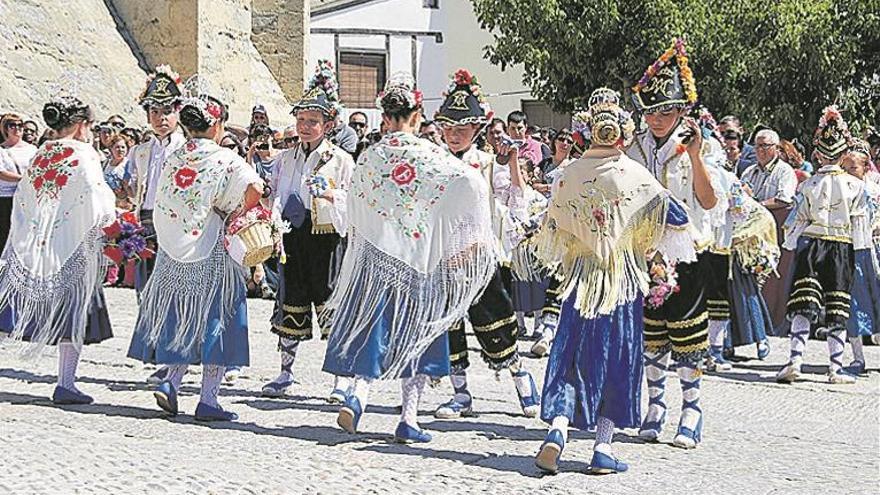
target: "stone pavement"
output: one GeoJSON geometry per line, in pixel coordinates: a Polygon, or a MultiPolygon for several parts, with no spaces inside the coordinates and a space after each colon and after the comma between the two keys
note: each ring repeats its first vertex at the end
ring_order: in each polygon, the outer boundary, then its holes
{"type": "MultiPolygon", "coordinates": [[[[430,412],[448,398],[449,381],[425,392],[420,423],[434,435],[434,442],[418,446],[400,446],[389,441],[397,420],[398,384],[390,381],[375,387],[368,410],[361,423],[362,434],[350,436],[335,427],[336,408],[323,401],[333,382],[320,371],[325,344],[316,340],[302,345],[295,370],[298,383],[284,399],[263,399],[258,390],[275,375],[278,365],[275,338],[268,332],[269,302],[251,300],[251,367],[221,392],[221,404],[242,416],[237,423],[196,424],[191,415],[198,400],[199,370],[193,369],[184,382],[180,417],[169,419],[158,409],[144,379],[153,370],[125,357],[136,312],[133,291],[111,290],[107,294],[117,338],[85,349],[80,367],[80,388],[96,398],[95,405],[54,407],[49,399],[55,383],[55,359],[50,357],[24,364],[8,352],[0,355],[0,449],[5,463],[0,473],[0,494],[127,493],[403,493],[438,494],[495,493],[630,493],[851,494],[878,493],[880,486],[880,348],[866,348],[870,373],[853,386],[824,384],[827,354],[824,342],[809,341],[807,352],[807,380],[789,386],[773,383],[773,375],[786,358],[787,343],[772,338],[773,351],[768,361],[747,360],[726,374],[708,376],[703,384],[703,408],[707,412],[703,444],[687,452],[670,446],[679,411],[674,407],[661,444],[643,444],[630,429],[615,435],[617,455],[632,465],[629,473],[599,477],[583,475],[591,454],[592,433],[573,431],[558,476],[540,476],[532,461],[546,431],[540,420],[521,417],[510,376],[502,375],[500,382],[474,355],[471,378],[478,417],[455,421],[434,420],[430,412]]],[[[527,359],[527,366],[542,383],[544,361],[527,359]]],[[[677,384],[667,391],[668,404],[681,403],[677,384]]],[[[754,349],[739,349],[740,354],[754,357],[754,349]]]]}

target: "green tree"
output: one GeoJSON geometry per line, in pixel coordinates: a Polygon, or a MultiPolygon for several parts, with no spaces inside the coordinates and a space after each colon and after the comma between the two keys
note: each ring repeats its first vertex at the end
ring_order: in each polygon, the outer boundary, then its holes
{"type": "Polygon", "coordinates": [[[568,111],[583,106],[593,88],[607,86],[621,91],[628,101],[631,87],[647,67],[679,36],[687,40],[690,63],[696,78],[700,101],[717,115],[736,114],[749,126],[759,122],[773,126],[785,136],[809,141],[823,107],[834,102],[841,104],[847,118],[863,125],[880,119],[880,0],[736,0],[718,1],[692,0],[471,0],[480,24],[495,36],[492,44],[484,49],[490,61],[503,67],[521,63],[525,67],[524,82],[536,95],[559,111],[568,111]]]}

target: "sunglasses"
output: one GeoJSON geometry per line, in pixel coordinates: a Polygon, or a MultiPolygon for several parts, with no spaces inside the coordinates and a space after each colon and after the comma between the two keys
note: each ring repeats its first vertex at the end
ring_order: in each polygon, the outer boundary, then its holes
{"type": "Polygon", "coordinates": [[[270,147],[269,143],[264,143],[266,142],[258,144],[257,143],[256,148],[257,150],[266,151],[270,149],[270,147]]]}
{"type": "Polygon", "coordinates": [[[8,129],[19,129],[19,130],[23,128],[23,123],[21,122],[9,122],[5,124],[5,128],[8,129]]]}
{"type": "Polygon", "coordinates": [[[285,137],[283,140],[284,143],[289,146],[297,144],[299,141],[299,137],[285,137]]]}
{"type": "Polygon", "coordinates": [[[568,144],[574,144],[574,140],[572,138],[564,137],[560,137],[556,138],[557,143],[558,142],[564,142],[568,144]]]}
{"type": "Polygon", "coordinates": [[[363,122],[350,122],[349,125],[350,127],[355,128],[366,128],[367,124],[363,122]]]}
{"type": "Polygon", "coordinates": [[[222,145],[221,146],[221,147],[232,150],[237,152],[238,150],[238,146],[234,143],[230,143],[222,145]]]}

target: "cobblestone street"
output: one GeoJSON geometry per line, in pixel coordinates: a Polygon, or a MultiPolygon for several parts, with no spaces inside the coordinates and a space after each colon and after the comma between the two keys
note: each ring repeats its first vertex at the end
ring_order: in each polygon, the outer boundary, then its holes
{"type": "MultiPolygon", "coordinates": [[[[78,387],[95,397],[96,404],[84,406],[54,406],[49,398],[55,384],[55,357],[48,356],[35,363],[21,363],[8,352],[0,355],[0,441],[5,467],[0,474],[0,493],[19,494],[42,493],[408,493],[441,494],[494,493],[632,493],[849,494],[876,493],[880,484],[880,348],[865,348],[870,373],[853,385],[826,385],[827,349],[823,342],[808,342],[806,380],[789,386],[776,384],[772,378],[787,356],[787,342],[772,338],[773,352],[767,361],[740,361],[731,373],[709,375],[703,384],[704,441],[696,450],[684,451],[670,446],[679,411],[674,406],[660,444],[643,444],[630,429],[615,435],[617,455],[631,466],[629,473],[594,478],[583,474],[591,455],[592,433],[572,432],[559,476],[541,476],[532,461],[546,431],[540,420],[522,418],[510,376],[502,374],[500,381],[472,354],[471,380],[478,417],[454,421],[435,420],[431,413],[452,392],[448,381],[426,392],[421,409],[420,424],[435,436],[431,444],[404,446],[391,443],[399,397],[398,383],[387,382],[375,387],[358,436],[345,435],[335,424],[337,407],[324,402],[333,380],[320,371],[325,345],[316,339],[301,346],[294,371],[299,382],[284,399],[262,399],[259,388],[277,373],[276,338],[268,332],[269,301],[250,300],[252,366],[221,391],[221,404],[240,415],[238,423],[196,423],[191,416],[198,401],[199,369],[193,368],[184,380],[180,417],[166,418],[156,405],[145,379],[153,370],[125,357],[136,313],[134,291],[111,290],[107,292],[116,339],[83,350],[78,387]]],[[[527,359],[526,364],[541,385],[545,360],[527,359]]],[[[671,380],[666,402],[675,405],[681,402],[677,381],[671,380]]],[[[739,355],[754,356],[754,349],[738,349],[739,355]]]]}

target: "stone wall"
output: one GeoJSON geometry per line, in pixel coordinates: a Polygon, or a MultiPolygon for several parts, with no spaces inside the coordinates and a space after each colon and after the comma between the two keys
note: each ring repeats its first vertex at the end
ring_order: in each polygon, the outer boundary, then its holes
{"type": "Polygon", "coordinates": [[[64,1],[26,0],[2,0],[0,6],[0,112],[13,111],[35,119],[42,129],[41,108],[64,74],[74,75],[78,82],[80,98],[93,105],[99,120],[117,112],[138,125],[144,121],[144,113],[136,106],[136,98],[143,88],[145,76],[130,48],[117,32],[116,25],[102,0],[68,0],[64,1]]]}
{"type": "Polygon", "coordinates": [[[247,125],[252,106],[257,103],[265,105],[274,126],[282,127],[288,123],[289,102],[301,93],[305,52],[302,34],[307,27],[307,2],[298,0],[110,0],[119,13],[124,28],[144,54],[148,65],[169,64],[185,78],[195,73],[203,76],[230,106],[231,122],[247,125]],[[251,34],[255,26],[258,32],[251,34]]]}

